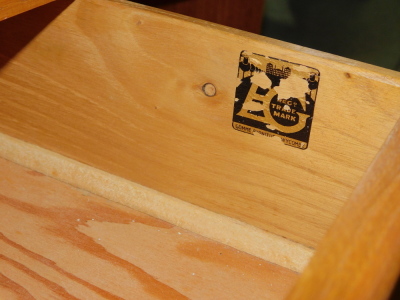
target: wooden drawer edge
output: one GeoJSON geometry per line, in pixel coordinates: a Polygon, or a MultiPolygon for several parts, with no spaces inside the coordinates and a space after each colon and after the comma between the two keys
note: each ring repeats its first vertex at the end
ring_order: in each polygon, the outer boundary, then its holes
{"type": "Polygon", "coordinates": [[[87,191],[138,210],[145,213],[201,235],[281,266],[299,272],[305,268],[314,252],[314,250],[297,243],[226,216],[218,214],[173,197],[135,183],[68,158],[56,153],[0,133],[0,156],[6,159],[87,191]]]}

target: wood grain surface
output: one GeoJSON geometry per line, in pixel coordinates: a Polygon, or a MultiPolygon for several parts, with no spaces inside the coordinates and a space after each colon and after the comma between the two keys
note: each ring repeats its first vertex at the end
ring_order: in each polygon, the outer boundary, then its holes
{"type": "Polygon", "coordinates": [[[355,299],[372,300],[387,300],[400,274],[400,191],[400,121],[399,121],[369,169],[357,187],[351,198],[346,204],[332,227],[317,249],[315,255],[297,283],[295,288],[288,299],[318,299],[322,300],[335,299],[351,300],[355,299]]]}
{"type": "Polygon", "coordinates": [[[125,179],[100,170],[53,152],[0,133],[0,156],[8,160],[56,179],[60,181],[129,207],[141,212],[147,214],[221,243],[297,272],[304,270],[315,250],[289,240],[256,227],[221,214],[216,213],[125,179]]]}
{"type": "Polygon", "coordinates": [[[243,253],[222,244],[216,243],[165,222],[75,188],[0,158],[0,299],[283,299],[294,283],[298,275],[294,272],[243,253]]]}
{"type": "Polygon", "coordinates": [[[37,7],[51,2],[56,0],[0,0],[0,21],[14,16],[37,7]]]}
{"type": "Polygon", "coordinates": [[[215,212],[229,216],[310,247],[318,244],[366,170],[400,115],[399,89],[400,85],[399,73],[367,65],[225,27],[122,1],[76,0],[39,34],[32,34],[32,40],[26,45],[30,32],[19,35],[21,27],[28,28],[38,19],[65,2],[61,0],[0,23],[0,62],[3,67],[0,72],[0,131],[4,133],[54,151],[87,164],[215,212]],[[301,150],[284,145],[280,139],[246,134],[231,127],[240,52],[245,50],[316,68],[321,75],[308,150],[301,150]],[[210,98],[203,93],[202,86],[211,82],[216,88],[216,95],[210,98]]]}

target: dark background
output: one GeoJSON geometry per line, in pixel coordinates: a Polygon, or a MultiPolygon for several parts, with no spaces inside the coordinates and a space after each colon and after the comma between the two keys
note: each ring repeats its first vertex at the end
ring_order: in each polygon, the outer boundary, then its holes
{"type": "Polygon", "coordinates": [[[263,35],[346,57],[400,71],[400,0],[267,0],[265,7],[264,21],[262,31],[263,35]]]}

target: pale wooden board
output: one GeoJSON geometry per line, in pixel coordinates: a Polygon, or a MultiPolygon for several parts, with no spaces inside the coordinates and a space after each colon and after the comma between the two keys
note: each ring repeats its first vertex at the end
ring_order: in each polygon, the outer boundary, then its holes
{"type": "Polygon", "coordinates": [[[37,172],[35,172],[0,158],[0,299],[30,299],[29,295],[37,299],[173,299],[283,299],[298,275],[294,272],[204,238],[178,227],[57,181],[37,172]]]}
{"type": "MultiPolygon", "coordinates": [[[[372,300],[384,300],[389,298],[393,288],[400,275],[400,124],[399,120],[372,164],[339,215],[337,219],[317,249],[316,253],[302,275],[288,299],[351,300],[355,299],[372,300]]],[[[398,299],[394,294],[391,299],[398,299]]]]}
{"type": "MultiPolygon", "coordinates": [[[[82,162],[208,209],[240,220],[308,246],[316,246],[372,160],[400,114],[399,90],[400,82],[398,73],[385,70],[212,24],[119,1],[77,0],[3,67],[0,76],[0,131],[57,152],[82,162]],[[248,135],[234,130],[231,125],[239,55],[242,49],[317,68],[321,75],[309,148],[301,150],[286,146],[279,139],[248,135]],[[218,91],[215,97],[206,97],[200,89],[205,82],[212,82],[218,91]]],[[[12,32],[20,26],[28,27],[33,11],[14,21],[0,24],[0,34],[6,38],[7,49],[1,50],[3,63],[20,47],[19,37],[12,32]]]]}
{"type": "Polygon", "coordinates": [[[53,1],[55,0],[0,0],[0,21],[14,16],[29,10],[48,3],[53,1]]]}
{"type": "Polygon", "coordinates": [[[314,250],[297,243],[224,215],[218,214],[181,200],[145,187],[135,183],[81,163],[58,154],[0,133],[0,156],[21,165],[76,187],[130,207],[213,240],[292,270],[300,272],[305,268],[314,252],[314,250]]]}

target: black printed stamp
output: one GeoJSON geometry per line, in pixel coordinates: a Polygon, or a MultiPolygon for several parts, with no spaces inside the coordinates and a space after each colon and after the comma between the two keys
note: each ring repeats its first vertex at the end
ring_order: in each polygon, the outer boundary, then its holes
{"type": "Polygon", "coordinates": [[[294,63],[245,51],[240,54],[238,73],[239,84],[236,89],[233,117],[233,128],[246,133],[253,134],[257,133],[266,136],[279,136],[285,144],[305,150],[308,146],[318,86],[320,77],[320,73],[317,69],[294,63]]]}

